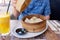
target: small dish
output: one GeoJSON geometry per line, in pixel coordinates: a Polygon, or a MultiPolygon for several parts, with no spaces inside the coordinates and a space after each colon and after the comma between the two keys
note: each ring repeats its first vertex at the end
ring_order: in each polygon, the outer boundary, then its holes
{"type": "Polygon", "coordinates": [[[42,34],[48,29],[48,25],[46,25],[46,27],[43,31],[35,33],[32,33],[28,32],[24,35],[20,35],[16,33],[16,29],[18,29],[22,27],[23,28],[22,26],[12,28],[11,31],[11,35],[12,35],[19,38],[30,38],[35,37],[42,34]]]}

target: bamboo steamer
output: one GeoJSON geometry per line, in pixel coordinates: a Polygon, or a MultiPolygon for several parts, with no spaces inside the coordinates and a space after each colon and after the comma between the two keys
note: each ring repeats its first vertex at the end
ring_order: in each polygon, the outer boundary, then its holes
{"type": "Polygon", "coordinates": [[[23,27],[29,32],[39,32],[45,29],[46,27],[46,19],[45,21],[44,16],[40,15],[30,15],[23,17],[23,18],[21,22],[23,27]],[[43,20],[43,21],[36,23],[26,23],[25,20],[26,18],[30,18],[29,19],[33,17],[33,16],[37,17],[43,20]]]}

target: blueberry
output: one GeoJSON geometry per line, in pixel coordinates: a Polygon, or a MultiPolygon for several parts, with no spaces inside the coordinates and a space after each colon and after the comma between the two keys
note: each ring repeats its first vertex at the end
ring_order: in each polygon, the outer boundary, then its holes
{"type": "Polygon", "coordinates": [[[18,28],[16,31],[17,34],[22,35],[26,34],[27,33],[26,29],[22,28],[18,28]]]}

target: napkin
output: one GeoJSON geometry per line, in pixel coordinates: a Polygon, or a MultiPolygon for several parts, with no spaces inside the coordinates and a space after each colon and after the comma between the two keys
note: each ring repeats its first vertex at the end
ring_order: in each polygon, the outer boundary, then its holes
{"type": "Polygon", "coordinates": [[[16,9],[20,12],[24,11],[24,10],[29,4],[31,0],[18,0],[16,4],[16,9]]]}

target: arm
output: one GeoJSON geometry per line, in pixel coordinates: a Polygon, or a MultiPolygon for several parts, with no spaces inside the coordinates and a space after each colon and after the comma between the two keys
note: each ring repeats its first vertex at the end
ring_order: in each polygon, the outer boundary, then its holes
{"type": "Polygon", "coordinates": [[[46,3],[44,12],[45,18],[46,20],[50,19],[50,13],[51,15],[50,6],[50,1],[48,0],[46,0],[46,1],[45,5],[46,3]]]}
{"type": "Polygon", "coordinates": [[[13,15],[16,20],[17,18],[20,14],[16,9],[16,6],[17,0],[11,0],[12,5],[13,9],[13,14],[11,15],[13,15]]]}
{"type": "MultiPolygon", "coordinates": [[[[22,7],[19,8],[19,6],[21,6],[21,5],[20,5],[17,3],[18,1],[17,0],[11,0],[12,1],[12,5],[13,5],[13,14],[15,16],[16,19],[20,15],[20,12],[24,11],[24,9],[26,9],[26,8],[29,4],[31,0],[25,0],[24,4],[22,5],[22,7]],[[21,8],[21,9],[20,8],[21,8]],[[20,10],[19,9],[20,9],[20,10]]],[[[22,0],[21,1],[22,1],[22,0]]]]}
{"type": "Polygon", "coordinates": [[[21,13],[17,11],[15,7],[13,7],[13,16],[17,19],[20,14],[21,13]]]}

